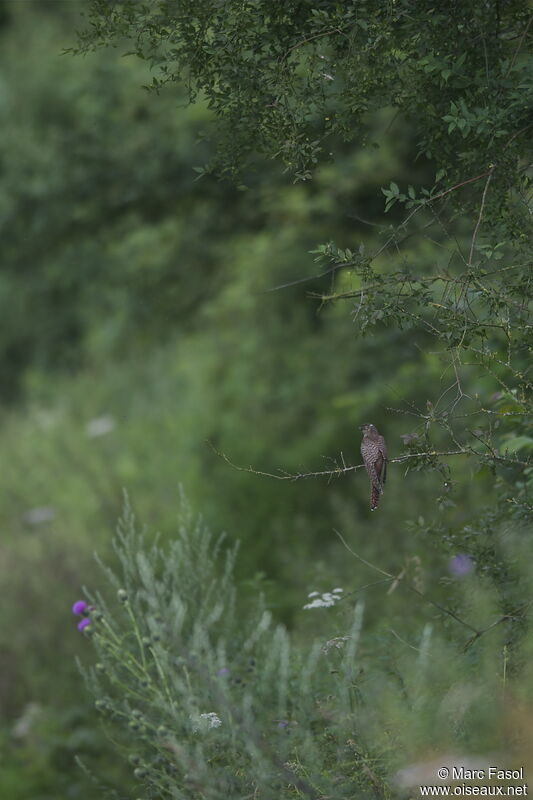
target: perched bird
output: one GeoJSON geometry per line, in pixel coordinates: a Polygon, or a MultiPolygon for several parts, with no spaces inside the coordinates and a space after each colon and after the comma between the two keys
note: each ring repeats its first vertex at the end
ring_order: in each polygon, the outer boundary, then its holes
{"type": "Polygon", "coordinates": [[[372,512],[377,508],[379,500],[379,496],[383,491],[383,487],[386,481],[387,461],[387,450],[384,438],[373,424],[364,424],[359,428],[363,433],[363,437],[361,445],[361,452],[366,470],[370,479],[371,485],[371,493],[370,508],[372,512]]]}

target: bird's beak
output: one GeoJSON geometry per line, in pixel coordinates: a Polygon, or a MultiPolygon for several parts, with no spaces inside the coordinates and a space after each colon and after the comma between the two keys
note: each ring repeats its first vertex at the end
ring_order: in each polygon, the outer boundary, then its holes
{"type": "Polygon", "coordinates": [[[358,426],[358,428],[361,432],[362,431],[364,426],[360,425],[362,426],[358,426]]]}

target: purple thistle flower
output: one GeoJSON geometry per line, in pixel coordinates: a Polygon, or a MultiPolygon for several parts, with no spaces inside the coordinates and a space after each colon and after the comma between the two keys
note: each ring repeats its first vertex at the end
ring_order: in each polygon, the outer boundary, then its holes
{"type": "Polygon", "coordinates": [[[452,558],[449,563],[448,569],[452,576],[459,578],[464,577],[473,571],[474,567],[474,563],[471,557],[464,553],[460,553],[452,558]]]}
{"type": "Polygon", "coordinates": [[[222,667],[224,668],[219,669],[217,673],[218,676],[224,676],[229,674],[230,672],[230,670],[226,667],[222,667]]]}
{"type": "Polygon", "coordinates": [[[85,617],[78,623],[77,627],[80,632],[82,632],[89,624],[90,626],[90,619],[86,617],[85,617]]]}
{"type": "Polygon", "coordinates": [[[78,600],[73,604],[72,609],[72,613],[76,615],[81,615],[86,612],[87,608],[87,603],[83,600],[78,600]]]}
{"type": "Polygon", "coordinates": [[[277,727],[281,729],[285,728],[288,726],[288,722],[283,720],[284,721],[280,721],[277,723],[277,727]]]}

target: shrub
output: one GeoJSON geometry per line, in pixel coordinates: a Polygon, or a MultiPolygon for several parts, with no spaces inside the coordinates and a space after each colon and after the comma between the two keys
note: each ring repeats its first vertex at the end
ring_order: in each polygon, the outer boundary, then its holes
{"type": "MultiPolygon", "coordinates": [[[[512,763],[531,738],[523,726],[532,684],[530,670],[523,659],[533,644],[528,633],[512,656],[505,642],[507,618],[491,614],[493,600],[483,578],[463,569],[455,576],[456,613],[433,604],[433,621],[422,624],[419,605],[415,605],[421,629],[419,641],[409,643],[381,622],[363,635],[364,605],[362,593],[343,594],[340,589],[308,599],[309,614],[326,614],[331,637],[309,642],[275,624],[261,597],[239,598],[232,576],[236,550],[224,546],[184,504],[177,538],[166,548],[146,544],[147,534],[137,531],[131,509],[127,504],[115,544],[122,574],[103,568],[116,596],[110,601],[98,592],[72,610],[90,621],[81,628],[94,644],[98,661],[83,673],[117,748],[128,760],[145,798],[348,798],[389,797],[408,780],[410,759],[433,755],[445,759],[450,751],[469,753],[498,752],[501,765],[512,763]],[[471,620],[488,619],[476,636],[460,616],[464,612],[471,620]]],[[[411,588],[402,577],[391,578],[390,585],[411,588]]],[[[440,783],[435,775],[428,775],[429,783],[440,783]]],[[[418,591],[417,603],[429,600],[418,591]]]]}

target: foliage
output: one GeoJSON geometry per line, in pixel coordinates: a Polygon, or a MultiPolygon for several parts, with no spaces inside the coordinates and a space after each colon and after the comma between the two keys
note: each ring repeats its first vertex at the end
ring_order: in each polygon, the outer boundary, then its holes
{"type": "Polygon", "coordinates": [[[93,794],[86,778],[76,763],[76,759],[82,757],[89,759],[106,775],[107,785],[127,786],[129,774],[127,770],[109,758],[108,744],[98,725],[98,712],[88,707],[84,699],[79,698],[79,702],[69,702],[65,693],[62,707],[54,708],[49,702],[42,704],[31,702],[21,709],[20,715],[9,728],[3,729],[0,744],[3,765],[0,777],[0,792],[13,800],[24,800],[31,798],[37,800],[50,800],[55,797],[101,797],[101,790],[93,794]]]}
{"type": "MultiPolygon", "coordinates": [[[[127,506],[116,543],[122,571],[120,577],[107,570],[120,607],[111,611],[101,595],[91,598],[90,623],[84,630],[96,647],[98,662],[86,677],[97,698],[96,705],[113,729],[122,728],[123,749],[147,797],[188,797],[192,794],[239,797],[254,791],[270,797],[292,796],[293,791],[314,796],[316,782],[333,788],[340,776],[331,774],[340,740],[349,734],[352,699],[348,688],[357,670],[354,660],[361,626],[362,604],[356,604],[346,649],[336,666],[343,679],[334,678],[317,644],[307,652],[294,652],[287,632],[274,622],[258,596],[253,596],[245,619],[237,612],[232,574],[235,550],[223,550],[221,539],[215,540],[204,526],[185,507],[177,536],[164,553],[155,542],[148,550],[144,544],[145,535],[135,534],[132,514],[127,506]],[[330,693],[340,683],[347,684],[336,699],[330,693]]],[[[339,796],[352,796],[357,784],[368,785],[369,777],[352,775],[339,796]]],[[[348,747],[343,758],[354,764],[358,750],[350,754],[348,747]]]]}
{"type": "Polygon", "coordinates": [[[462,3],[460,8],[437,8],[425,0],[414,3],[400,0],[391,3],[296,0],[285,2],[232,0],[222,6],[216,1],[174,3],[163,0],[149,4],[127,0],[92,0],[87,27],[80,34],[80,50],[127,42],[133,52],[155,68],[151,86],[156,90],[169,83],[185,83],[192,102],[203,92],[222,124],[224,148],[221,160],[227,170],[255,151],[281,157],[298,177],[305,178],[324,150],[324,140],[333,135],[364,141],[369,113],[385,106],[394,106],[414,121],[421,153],[435,159],[443,175],[460,180],[486,170],[491,161],[505,164],[501,187],[512,185],[522,144],[517,140],[530,121],[531,93],[531,62],[521,50],[531,15],[527,2],[462,3]]]}
{"type": "MultiPolygon", "coordinates": [[[[184,90],[149,98],[138,86],[149,79],[148,65],[102,51],[77,59],[59,55],[63,43],[73,36],[72,21],[24,4],[13,8],[11,24],[6,28],[1,56],[4,73],[0,151],[4,155],[0,195],[3,254],[0,299],[4,333],[0,345],[0,363],[5,378],[0,389],[2,402],[21,401],[29,376],[65,368],[71,372],[109,358],[125,358],[133,348],[144,354],[176,334],[207,324],[202,313],[236,276],[230,260],[244,258],[246,245],[261,257],[261,272],[253,286],[255,292],[314,273],[306,252],[316,245],[316,235],[329,236],[351,231],[354,222],[344,216],[346,206],[373,204],[381,182],[402,171],[403,144],[394,148],[388,141],[372,160],[345,152],[344,169],[359,172],[359,181],[342,176],[343,165],[317,182],[323,191],[289,192],[280,175],[265,167],[261,174],[249,177],[248,192],[212,179],[199,181],[191,166],[210,156],[208,145],[197,140],[211,116],[203,103],[184,111],[184,90]],[[280,226],[286,231],[269,259],[269,242],[280,226]],[[19,54],[28,48],[33,58],[19,64],[19,54]],[[263,230],[262,248],[251,240],[263,230]],[[270,191],[262,185],[262,174],[268,174],[270,191]]],[[[280,307],[299,305],[304,316],[312,316],[306,297],[296,290],[279,297],[280,307]]],[[[387,119],[375,121],[376,135],[387,125],[387,119]]],[[[317,290],[326,282],[318,280],[309,284],[317,290]]],[[[422,166],[415,177],[421,181],[425,175],[422,166]]],[[[69,4],[69,12],[76,20],[74,4],[69,4]]]]}
{"type": "MultiPolygon", "coordinates": [[[[418,191],[410,184],[403,192],[395,180],[384,190],[386,211],[401,203],[407,212],[400,225],[378,232],[379,245],[369,251],[362,241],[355,252],[331,242],[315,250],[323,271],[342,276],[333,292],[317,294],[324,301],[355,299],[354,317],[362,334],[385,326],[415,331],[441,350],[450,378],[449,386],[433,399],[426,415],[415,409],[424,438],[426,455],[417,466],[434,467],[435,439],[444,443],[442,451],[474,456],[484,462],[528,466],[528,462],[506,456],[506,441],[526,436],[532,386],[525,370],[531,346],[531,262],[532,228],[528,196],[530,181],[525,134],[531,129],[531,60],[523,53],[532,20],[526,3],[463,4],[458,14],[422,3],[309,3],[228,3],[222,11],[217,3],[183,4],[102,3],[95,0],[90,7],[90,26],[80,33],[81,51],[124,40],[134,41],[133,53],[149,62],[156,73],[152,86],[186,80],[191,102],[203,91],[216,114],[231,127],[232,154],[242,160],[249,150],[286,156],[292,165],[297,156],[297,177],[310,177],[309,164],[317,162],[321,137],[327,133],[358,135],[362,113],[392,105],[413,123],[420,154],[433,160],[437,170],[433,185],[418,191]],[[513,411],[494,410],[488,392],[470,394],[464,384],[465,364],[478,380],[499,384],[506,399],[513,398],[513,411]],[[415,234],[439,245],[442,253],[417,251],[404,253],[404,242],[415,234]],[[502,415],[513,416],[515,431],[497,431],[502,415]],[[401,255],[397,267],[388,265],[392,251],[401,255]],[[320,132],[308,151],[314,125],[320,132]],[[476,431],[468,429],[470,417],[475,417],[476,431]],[[323,71],[331,61],[332,76],[323,71]]],[[[223,161],[229,163],[227,147],[222,148],[223,161]]]]}
{"type": "MultiPolygon", "coordinates": [[[[467,638],[442,626],[442,616],[423,627],[416,645],[363,631],[364,602],[349,594],[319,610],[311,604],[308,613],[326,615],[330,636],[306,645],[275,623],[257,595],[248,598],[246,615],[238,614],[232,571],[236,550],[225,548],[184,505],[178,534],[166,549],[136,531],[132,511],[127,505],[115,544],[121,565],[119,574],[105,569],[115,597],[91,596],[84,631],[95,647],[98,662],[84,673],[98,708],[123,757],[128,759],[143,798],[238,797],[381,798],[395,795],[404,780],[396,770],[411,758],[420,758],[427,747],[443,754],[458,747],[480,753],[496,750],[503,765],[525,757],[531,742],[517,721],[531,702],[531,671],[526,668],[512,686],[507,672],[505,638],[492,625],[477,636],[467,638]],[[449,640],[464,640],[462,654],[449,640]]],[[[492,606],[482,579],[470,577],[467,591],[471,598],[470,618],[482,617],[492,606]]],[[[525,657],[531,646],[530,633],[519,650],[525,657]]],[[[429,782],[438,783],[428,769],[429,782]]]]}
{"type": "MultiPolygon", "coordinates": [[[[399,412],[412,416],[413,428],[404,437],[406,452],[392,459],[420,472],[436,470],[444,485],[430,520],[421,515],[407,525],[409,532],[441,541],[445,550],[461,549],[461,557],[491,584],[503,620],[510,621],[505,647],[512,669],[520,670],[520,641],[527,635],[526,612],[529,602],[523,582],[517,581],[517,554],[507,549],[501,535],[511,525],[525,526],[531,522],[531,463],[529,458],[532,385],[528,373],[531,345],[531,267],[530,160],[526,135],[531,129],[531,62],[525,52],[530,36],[531,14],[526,3],[468,3],[452,10],[422,3],[229,3],[171,4],[91,2],[90,27],[80,34],[80,50],[129,41],[134,52],[154,68],[153,89],[184,80],[192,102],[203,92],[218,118],[219,160],[206,165],[202,175],[214,169],[231,175],[261,154],[282,159],[298,180],[308,180],[334,135],[368,144],[368,128],[378,110],[391,106],[411,125],[419,156],[431,160],[435,177],[424,188],[394,180],[382,188],[387,213],[404,207],[401,223],[388,226],[379,221],[371,244],[360,240],[342,247],[332,240],[314,249],[322,273],[332,276],[331,290],[314,292],[322,304],[349,300],[357,329],[366,336],[384,334],[387,345],[404,332],[417,339],[421,350],[442,363],[441,384],[424,406],[401,393],[399,412]],[[494,498],[487,510],[460,509],[450,489],[459,473],[447,463],[451,456],[470,460],[481,473],[492,474],[494,498]]],[[[380,351],[377,366],[381,384],[398,378],[398,369],[388,374],[388,356],[380,351]]],[[[455,593],[449,616],[462,619],[466,602],[455,593]]],[[[339,475],[355,468],[341,460],[319,474],[339,475]]],[[[475,642],[493,627],[471,625],[475,642]]],[[[293,479],[315,476],[299,469],[293,479]]]]}
{"type": "MultiPolygon", "coordinates": [[[[169,101],[149,107],[137,90],[145,71],[110,55],[67,62],[60,54],[61,44],[72,35],[72,21],[59,21],[53,16],[43,18],[38,9],[28,10],[36,16],[27,20],[24,8],[17,8],[2,53],[5,82],[3,86],[1,149],[3,162],[0,196],[3,263],[0,298],[4,327],[0,355],[5,380],[1,389],[4,402],[20,398],[27,369],[53,370],[64,366],[72,370],[87,360],[89,352],[119,350],[126,336],[140,329],[147,345],[178,317],[184,320],[202,291],[203,280],[213,271],[213,255],[197,237],[204,226],[212,235],[214,248],[218,230],[226,228],[225,216],[206,215],[201,202],[193,202],[194,214],[186,224],[178,222],[194,193],[194,177],[183,154],[193,148],[200,111],[177,123],[169,101]],[[197,292],[190,281],[187,293],[180,290],[185,264],[188,276],[196,274],[197,292]],[[32,60],[19,65],[17,54],[31,43],[32,60]],[[29,314],[33,325],[25,324],[29,314]]],[[[216,185],[210,197],[216,204],[219,191],[216,185]]],[[[209,192],[201,191],[201,199],[209,198],[209,192]]]]}
{"type": "Polygon", "coordinates": [[[2,22],[0,226],[2,241],[0,365],[3,371],[1,432],[4,461],[0,510],[6,526],[0,573],[2,597],[2,791],[15,799],[84,793],[73,752],[124,795],[130,787],[86,712],[76,715],[81,691],[71,655],[92,643],[108,647],[107,621],[122,647],[101,654],[113,737],[119,751],[139,758],[146,795],[190,769],[208,795],[260,786],[305,796],[310,781],[332,797],[395,792],[395,769],[448,752],[501,753],[519,764],[531,750],[527,721],[531,708],[528,549],[531,520],[531,219],[529,207],[530,10],[520,2],[453,5],[308,2],[91,2],[79,48],[114,44],[78,59],[58,54],[73,41],[78,8],[35,2],[10,4],[2,22]],[[65,611],[82,584],[97,585],[90,555],[95,548],[105,556],[124,484],[130,489],[141,518],[161,531],[161,545],[145,552],[144,535],[122,540],[128,607],[94,598],[93,637],[65,634],[65,611]],[[205,586],[220,586],[206,532],[188,519],[175,544],[174,507],[178,480],[212,527],[242,541],[236,593],[229,578],[220,592],[232,609],[211,624],[205,586]],[[371,418],[386,435],[391,458],[388,488],[377,515],[370,515],[354,427],[371,418]],[[176,623],[167,610],[187,601],[185,585],[205,624],[195,632],[190,602],[183,614],[184,658],[192,663],[189,693],[174,662],[176,623]],[[238,651],[265,606],[273,620],[249,674],[238,651]],[[352,684],[341,683],[356,600],[367,595],[352,684]],[[310,590],[323,593],[338,585],[356,593],[331,609],[302,610],[310,590]],[[268,711],[279,702],[277,669],[290,645],[286,718],[268,711]],[[11,732],[33,701],[44,706],[43,717],[16,742],[11,732]],[[192,731],[190,713],[219,713],[224,724],[205,733],[192,731]],[[242,684],[212,678],[222,648],[242,684]],[[181,759],[155,736],[161,723],[179,740],[181,759]],[[268,157],[275,155],[299,182],[292,186],[268,157]],[[308,692],[302,690],[301,667],[315,664],[308,692]],[[190,654],[196,635],[209,670],[190,654]],[[162,641],[139,648],[134,630],[162,641]],[[357,555],[351,559],[331,528],[337,528],[357,555]],[[128,666],[146,659],[146,678],[128,666]],[[216,181],[215,172],[240,180],[240,185],[216,181]],[[205,441],[242,468],[233,470],[205,441]],[[257,737],[247,746],[243,718],[257,737]],[[164,681],[170,685],[174,704],[165,702],[164,681]],[[166,660],[162,678],[152,654],[166,660]],[[339,640],[327,656],[318,647],[339,640]],[[119,58],[129,48],[144,58],[119,58]]]}

